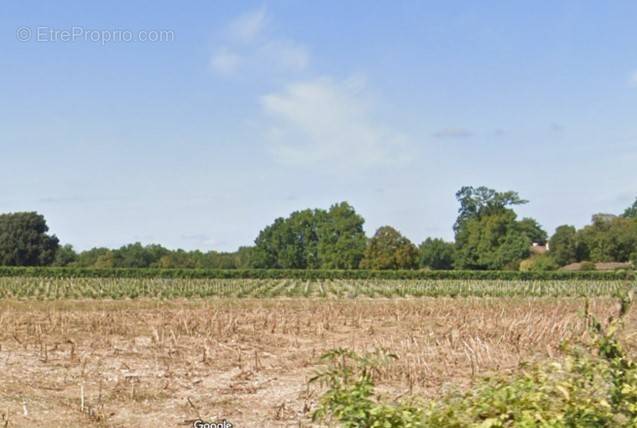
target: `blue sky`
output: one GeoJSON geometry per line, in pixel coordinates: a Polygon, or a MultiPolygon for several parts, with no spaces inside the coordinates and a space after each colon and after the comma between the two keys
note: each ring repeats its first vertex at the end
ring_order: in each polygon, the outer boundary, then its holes
{"type": "Polygon", "coordinates": [[[348,200],[365,217],[368,235],[384,223],[395,226],[417,244],[430,235],[450,239],[457,208],[454,193],[463,185],[485,185],[501,190],[515,190],[532,202],[518,210],[521,215],[535,217],[550,232],[561,223],[584,225],[594,212],[620,212],[637,197],[637,35],[635,2],[562,1],[440,2],[303,2],[285,0],[268,2],[205,1],[7,2],[0,12],[0,212],[35,210],[45,215],[54,234],[81,249],[139,241],[172,247],[229,250],[250,244],[264,226],[294,210],[348,200]],[[141,39],[153,34],[164,39],[155,42],[141,39]]]}

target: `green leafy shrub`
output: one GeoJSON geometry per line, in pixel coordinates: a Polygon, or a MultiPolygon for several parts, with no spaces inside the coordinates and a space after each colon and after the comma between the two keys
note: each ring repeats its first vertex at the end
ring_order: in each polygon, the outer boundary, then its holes
{"type": "Polygon", "coordinates": [[[508,280],[536,281],[543,280],[563,280],[567,281],[578,280],[635,280],[635,273],[628,271],[621,272],[609,271],[531,271],[527,272],[513,271],[472,271],[450,270],[331,270],[291,269],[171,269],[149,268],[81,268],[59,267],[0,267],[0,277],[82,278],[150,278],[211,279],[292,279],[315,280],[342,279],[366,279],[407,280],[411,279],[434,280],[508,280]]]}
{"type": "Polygon", "coordinates": [[[552,257],[546,254],[539,255],[535,255],[528,259],[524,260],[520,263],[519,269],[520,271],[535,272],[554,271],[558,269],[558,265],[553,259],[552,257]]]}
{"type": "Polygon", "coordinates": [[[379,370],[379,354],[361,356],[342,349],[324,355],[329,367],[318,374],[314,381],[320,380],[328,387],[313,415],[314,419],[347,427],[480,427],[484,428],[527,427],[637,427],[637,365],[624,351],[616,336],[622,317],[626,313],[630,299],[622,298],[619,319],[609,322],[607,329],[587,314],[593,341],[567,349],[567,356],[560,360],[531,366],[512,376],[499,376],[484,380],[476,387],[467,392],[452,394],[433,402],[403,401],[391,402],[376,394],[374,387],[374,373],[379,370]]]}

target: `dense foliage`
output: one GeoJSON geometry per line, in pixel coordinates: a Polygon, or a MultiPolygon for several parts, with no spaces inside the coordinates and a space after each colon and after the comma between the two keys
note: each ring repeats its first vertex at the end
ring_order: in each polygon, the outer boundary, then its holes
{"type": "Polygon", "coordinates": [[[47,235],[48,227],[43,216],[33,212],[21,212],[23,213],[0,214],[0,265],[11,266],[25,266],[48,265],[54,261],[59,239],[54,235],[47,235]]]}
{"type": "Polygon", "coordinates": [[[629,261],[632,254],[637,251],[637,220],[635,219],[611,215],[595,215],[592,220],[592,224],[580,230],[577,238],[583,247],[582,258],[596,262],[624,262],[629,261]]]}
{"type": "Polygon", "coordinates": [[[547,254],[542,254],[538,255],[535,255],[521,262],[520,263],[519,271],[533,271],[537,272],[557,270],[558,266],[552,257],[547,254]]]}
{"type": "Polygon", "coordinates": [[[482,187],[476,189],[469,187],[465,187],[458,192],[457,197],[460,205],[458,218],[455,225],[456,237],[456,254],[455,267],[462,269],[517,269],[519,262],[530,255],[530,248],[532,243],[544,243],[547,237],[546,233],[534,219],[526,218],[518,222],[516,213],[509,206],[527,203],[514,192],[506,192],[502,193],[482,187]]]}
{"type": "Polygon", "coordinates": [[[251,247],[243,247],[233,253],[227,253],[212,251],[206,253],[199,251],[170,250],[158,245],[149,245],[145,246],[140,243],[133,243],[113,250],[106,248],[95,248],[78,253],[69,245],[64,245],[58,249],[53,265],[58,267],[97,268],[101,269],[124,268],[198,269],[238,269],[247,268],[250,259],[251,247]]]}
{"type": "Polygon", "coordinates": [[[328,209],[309,209],[293,212],[287,217],[278,218],[260,232],[253,246],[243,247],[234,252],[173,250],[157,245],[128,244],[116,249],[94,248],[77,253],[70,245],[58,246],[57,237],[48,235],[44,217],[36,213],[0,214],[0,265],[9,266],[45,265],[88,268],[230,269],[387,270],[406,269],[457,270],[512,270],[539,271],[554,270],[570,264],[569,269],[611,269],[619,266],[598,264],[612,262],[629,263],[619,267],[628,268],[637,258],[637,201],[621,215],[595,214],[590,224],[578,230],[573,226],[561,225],[551,237],[534,218],[519,218],[513,208],[528,202],[512,191],[501,192],[485,187],[462,187],[456,195],[459,204],[458,215],[453,228],[455,235],[454,243],[428,237],[417,247],[391,226],[381,226],[369,240],[363,228],[364,220],[347,202],[336,203],[328,209]]]}
{"type": "Polygon", "coordinates": [[[419,246],[419,266],[422,268],[426,268],[436,270],[450,270],[454,268],[455,254],[455,247],[453,243],[446,242],[441,239],[436,239],[428,238],[419,246]]]}
{"type": "Polygon", "coordinates": [[[438,401],[428,402],[415,398],[396,401],[381,397],[375,390],[375,377],[397,356],[381,351],[361,356],[344,349],[333,350],[322,357],[327,366],[311,380],[328,386],[314,413],[315,420],[330,422],[345,427],[489,427],[493,428],[518,427],[637,427],[637,363],[624,351],[616,333],[627,308],[627,300],[622,300],[619,320],[610,321],[607,328],[590,316],[591,340],[575,346],[567,347],[567,357],[523,368],[521,373],[497,376],[485,379],[467,392],[450,394],[438,401]]]}
{"type": "Polygon", "coordinates": [[[360,267],[364,269],[382,270],[413,269],[417,267],[418,261],[418,251],[415,245],[395,229],[389,226],[383,226],[378,229],[374,235],[369,241],[360,267]]]}
{"type": "Polygon", "coordinates": [[[579,246],[576,238],[577,232],[575,227],[567,225],[563,225],[558,227],[549,242],[552,256],[556,263],[562,266],[581,260],[583,257],[582,253],[583,249],[579,246]]]}
{"type": "Polygon", "coordinates": [[[634,203],[624,211],[623,216],[627,218],[630,218],[637,219],[637,198],[634,203]]]}
{"type": "Polygon", "coordinates": [[[587,261],[594,262],[627,262],[635,259],[637,255],[637,218],[607,214],[597,214],[592,217],[591,224],[577,230],[572,226],[559,226],[550,241],[551,255],[558,264],[562,266],[570,263],[587,261]]]}
{"type": "Polygon", "coordinates": [[[257,268],[310,269],[324,268],[337,269],[353,269],[358,267],[363,255],[366,243],[366,239],[363,229],[364,220],[349,204],[344,202],[332,206],[328,211],[318,209],[293,212],[288,218],[277,218],[274,223],[263,230],[256,239],[250,266],[257,268]]]}

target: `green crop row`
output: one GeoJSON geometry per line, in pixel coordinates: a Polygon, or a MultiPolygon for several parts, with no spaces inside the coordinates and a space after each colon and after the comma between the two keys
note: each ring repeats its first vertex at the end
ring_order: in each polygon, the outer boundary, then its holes
{"type": "Polygon", "coordinates": [[[276,298],[280,297],[295,298],[387,298],[402,297],[407,298],[430,297],[583,297],[616,296],[624,294],[632,287],[632,281],[592,281],[588,280],[558,281],[544,280],[536,281],[484,280],[382,280],[377,279],[363,280],[330,280],[314,281],[294,279],[178,279],[156,278],[49,278],[27,277],[0,277],[0,298],[19,298],[48,300],[65,299],[109,299],[154,298],[164,299],[183,298],[276,298]]]}
{"type": "Polygon", "coordinates": [[[162,278],[185,279],[289,279],[312,280],[343,279],[360,279],[445,280],[549,280],[634,280],[636,276],[634,271],[558,271],[536,272],[502,271],[455,271],[399,270],[300,270],[278,269],[231,269],[226,270],[138,268],[128,269],[115,268],[109,269],[42,267],[0,267],[0,277],[78,278],[162,278]]]}

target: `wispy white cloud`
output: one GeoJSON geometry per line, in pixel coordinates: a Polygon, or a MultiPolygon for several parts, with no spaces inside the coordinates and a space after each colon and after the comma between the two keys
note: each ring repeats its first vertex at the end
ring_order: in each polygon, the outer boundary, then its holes
{"type": "Polygon", "coordinates": [[[260,9],[250,11],[238,17],[229,23],[227,30],[227,34],[234,41],[248,43],[246,42],[251,42],[265,29],[267,22],[267,16],[265,7],[261,7],[260,9]]]}
{"type": "Polygon", "coordinates": [[[261,73],[267,71],[280,73],[299,72],[307,68],[310,61],[310,54],[307,48],[300,43],[291,39],[275,36],[269,27],[269,22],[265,8],[260,9],[246,13],[229,23],[222,36],[223,46],[216,49],[211,58],[210,62],[212,70],[227,77],[243,72],[257,70],[261,73]]]}
{"type": "Polygon", "coordinates": [[[225,75],[229,75],[237,71],[242,62],[242,58],[237,54],[225,48],[221,48],[218,52],[215,53],[211,59],[210,64],[211,68],[215,71],[221,74],[225,75]]]}
{"type": "Polygon", "coordinates": [[[628,80],[628,83],[631,87],[636,88],[637,88],[637,71],[634,71],[630,76],[628,80]]]}
{"type": "Polygon", "coordinates": [[[381,165],[405,162],[410,159],[408,139],[401,133],[378,121],[374,115],[374,104],[365,78],[359,74],[344,80],[327,76],[308,78],[301,73],[309,70],[311,58],[308,48],[300,42],[277,34],[272,30],[273,24],[265,9],[261,8],[243,15],[229,23],[223,34],[221,47],[213,54],[210,62],[212,71],[227,77],[248,75],[258,70],[260,77],[275,73],[277,82],[282,77],[290,82],[279,89],[259,97],[262,112],[263,135],[274,160],[282,164],[297,166],[324,162],[340,170],[345,168],[354,170],[381,165]]]}
{"type": "Polygon", "coordinates": [[[289,40],[281,39],[283,40],[272,40],[260,47],[258,51],[258,56],[276,66],[283,69],[293,71],[302,71],[308,66],[310,59],[310,55],[307,49],[299,43],[289,40]]]}
{"type": "Polygon", "coordinates": [[[359,78],[352,81],[338,82],[328,77],[288,84],[282,91],[268,94],[260,98],[263,111],[270,121],[266,132],[271,151],[278,162],[294,165],[304,165],[327,161],[340,168],[356,168],[399,163],[409,160],[409,145],[406,137],[399,132],[383,125],[374,119],[371,107],[359,78]]]}

